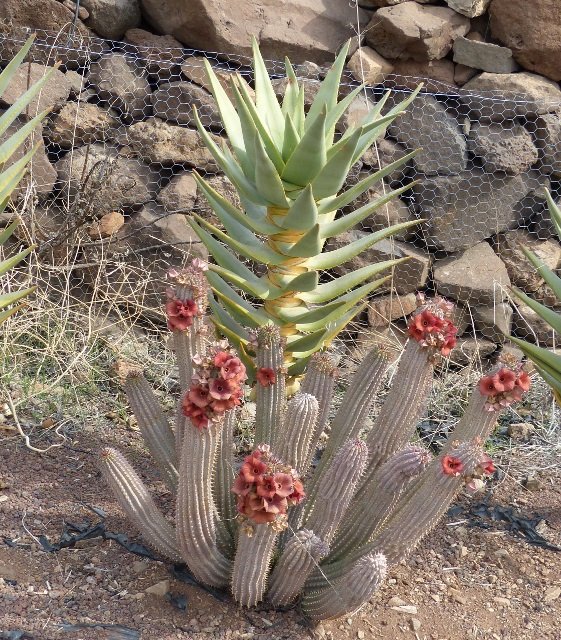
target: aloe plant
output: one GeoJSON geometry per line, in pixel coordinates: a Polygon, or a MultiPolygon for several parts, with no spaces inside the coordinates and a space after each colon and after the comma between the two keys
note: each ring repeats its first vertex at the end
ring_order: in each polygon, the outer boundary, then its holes
{"type": "MultiPolygon", "coordinates": [[[[561,356],[548,349],[536,345],[510,335],[511,340],[517,344],[528,358],[532,360],[541,376],[551,387],[557,402],[561,407],[561,356]]],[[[557,333],[561,336],[561,314],[535,300],[516,287],[512,287],[513,294],[527,305],[557,333]]],[[[520,247],[525,255],[554,293],[561,305],[561,278],[541,261],[534,253],[525,247],[520,247]]],[[[550,215],[560,241],[561,241],[561,211],[554,201],[550,193],[546,189],[546,196],[550,215]]]]}
{"type": "Polygon", "coordinates": [[[352,166],[414,98],[415,93],[382,115],[389,93],[355,126],[350,126],[339,136],[337,129],[343,115],[363,88],[357,87],[338,102],[339,87],[349,44],[343,47],[321,85],[308,113],[304,109],[304,85],[299,85],[294,69],[287,58],[285,65],[288,81],[282,102],[278,101],[255,39],[253,43],[255,101],[251,96],[246,84],[233,74],[229,97],[207,61],[206,66],[211,90],[219,109],[229,144],[220,147],[204,128],[195,110],[194,117],[201,136],[218,165],[237,190],[243,207],[239,209],[213,189],[201,176],[196,175],[197,183],[223,226],[224,231],[195,214],[190,223],[215,260],[206,275],[216,297],[211,302],[214,324],[234,343],[250,372],[254,371],[249,330],[273,322],[286,340],[284,356],[289,375],[301,375],[309,357],[332,340],[363,306],[361,301],[390,277],[379,277],[401,260],[391,260],[372,264],[320,285],[318,273],[344,263],[382,239],[415,225],[418,221],[407,222],[384,229],[336,250],[322,252],[325,242],[357,225],[375,210],[409,187],[394,190],[346,215],[340,215],[340,210],[409,159],[410,154],[348,188],[345,181],[352,166]],[[254,263],[266,266],[266,273],[260,278],[236,254],[254,263]]]}
{"type": "MultiPolygon", "coordinates": [[[[30,136],[49,111],[44,111],[25,123],[10,136],[0,144],[0,214],[4,211],[10,203],[12,194],[26,173],[28,165],[37,148],[37,145],[22,155],[23,157],[7,165],[18,149],[30,136]]],[[[53,70],[49,70],[42,79],[33,85],[8,108],[0,117],[0,137],[6,132],[9,126],[13,124],[49,79],[53,70]]],[[[21,301],[33,291],[36,287],[30,287],[17,291],[0,294],[0,324],[24,306],[21,301]]],[[[3,94],[33,44],[34,36],[31,36],[23,47],[0,74],[0,96],[3,94]]],[[[32,251],[34,247],[29,247],[15,255],[0,262],[0,276],[4,276],[9,271],[16,266],[32,251]]],[[[20,221],[16,220],[0,233],[0,246],[4,245],[13,235],[20,221]]]]}

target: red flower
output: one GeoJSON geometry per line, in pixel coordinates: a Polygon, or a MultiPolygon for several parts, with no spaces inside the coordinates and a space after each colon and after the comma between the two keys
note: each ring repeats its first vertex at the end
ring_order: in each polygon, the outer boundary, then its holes
{"type": "Polygon", "coordinates": [[[516,385],[522,389],[522,391],[528,391],[531,385],[531,381],[530,377],[527,372],[521,370],[516,381],[516,385]]]}
{"type": "Polygon", "coordinates": [[[464,466],[462,462],[457,458],[453,456],[447,455],[442,458],[442,470],[446,475],[459,476],[463,470],[464,466]]]}
{"type": "Polygon", "coordinates": [[[263,473],[267,470],[267,465],[254,456],[247,456],[240,470],[242,476],[246,482],[253,482],[260,481],[263,473]]]}
{"type": "Polygon", "coordinates": [[[192,325],[193,318],[198,312],[197,303],[193,300],[181,301],[175,298],[170,300],[166,303],[166,312],[168,323],[168,328],[171,330],[179,330],[184,331],[192,325]]]}
{"type": "Polygon", "coordinates": [[[275,371],[271,368],[261,367],[263,368],[258,369],[256,375],[257,380],[260,385],[267,387],[273,385],[276,381],[276,376],[275,371]]]}
{"type": "Polygon", "coordinates": [[[232,394],[233,386],[230,382],[221,378],[216,378],[211,381],[210,388],[209,392],[212,398],[219,400],[226,400],[230,398],[232,394]]]}
{"type": "Polygon", "coordinates": [[[245,367],[238,357],[232,357],[222,365],[220,369],[220,373],[223,378],[227,380],[231,379],[238,382],[245,380],[246,375],[246,371],[245,367]]]}
{"type": "Polygon", "coordinates": [[[442,346],[440,351],[443,356],[448,356],[454,347],[456,346],[457,342],[456,336],[455,335],[456,329],[454,326],[454,332],[447,334],[444,340],[444,344],[442,346]]]}
{"type": "Polygon", "coordinates": [[[492,475],[496,470],[495,466],[492,460],[487,454],[483,454],[483,458],[482,462],[479,466],[482,468],[483,472],[484,473],[488,475],[492,475]]]}
{"type": "Polygon", "coordinates": [[[257,487],[257,495],[263,498],[270,499],[275,495],[277,489],[277,485],[273,477],[269,475],[262,477],[261,483],[257,487]]]}
{"type": "Polygon", "coordinates": [[[288,500],[295,504],[299,504],[305,497],[303,485],[301,481],[296,479],[293,483],[293,492],[288,496],[288,500]]]}
{"type": "Polygon", "coordinates": [[[214,357],[214,365],[219,368],[221,368],[226,362],[232,358],[232,355],[227,352],[223,351],[219,351],[214,357]]]}
{"type": "Polygon", "coordinates": [[[200,429],[207,428],[209,424],[209,420],[208,416],[204,413],[202,409],[199,409],[200,413],[195,412],[189,416],[191,421],[196,428],[200,429]]]}
{"type": "Polygon", "coordinates": [[[276,473],[274,476],[274,482],[275,486],[276,494],[284,498],[290,496],[293,492],[294,488],[294,482],[292,476],[286,473],[276,473]]]}
{"type": "Polygon", "coordinates": [[[495,396],[498,392],[495,386],[495,380],[493,376],[483,376],[480,381],[478,387],[480,393],[485,396],[495,396]]]}
{"type": "Polygon", "coordinates": [[[287,499],[276,494],[269,498],[264,498],[264,506],[265,510],[269,513],[278,514],[285,514],[287,510],[288,506],[287,499]]]}
{"type": "Polygon", "coordinates": [[[191,387],[188,393],[189,400],[199,407],[206,407],[210,402],[209,391],[208,387],[200,385],[195,385],[191,387]]]}
{"type": "Polygon", "coordinates": [[[253,483],[248,482],[244,480],[245,479],[241,476],[239,474],[235,481],[231,491],[239,496],[244,496],[248,495],[251,490],[253,486],[253,483]]]}
{"type": "Polygon", "coordinates": [[[494,388],[499,392],[509,391],[513,389],[515,385],[517,377],[515,373],[511,370],[506,368],[502,368],[493,376],[493,380],[494,388]]]}

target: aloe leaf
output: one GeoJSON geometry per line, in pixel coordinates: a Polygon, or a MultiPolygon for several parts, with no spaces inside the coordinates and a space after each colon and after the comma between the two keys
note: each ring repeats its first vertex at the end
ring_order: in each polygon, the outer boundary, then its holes
{"type": "Polygon", "coordinates": [[[3,94],[16,72],[20,65],[24,60],[32,45],[35,39],[35,34],[32,34],[18,52],[11,60],[0,74],[0,96],[3,94]]]}
{"type": "Polygon", "coordinates": [[[537,370],[545,381],[553,390],[557,392],[556,396],[558,403],[560,402],[559,395],[561,392],[561,379],[555,377],[547,372],[543,369],[536,365],[537,370]]]}
{"type": "Polygon", "coordinates": [[[369,248],[381,240],[386,238],[399,231],[414,226],[414,221],[391,226],[366,235],[338,249],[320,254],[309,259],[306,263],[307,268],[320,270],[329,269],[344,263],[353,258],[363,251],[369,248]]]}
{"type": "Polygon", "coordinates": [[[245,328],[249,327],[252,328],[258,328],[260,325],[250,313],[246,311],[244,307],[238,305],[227,297],[224,296],[214,289],[212,289],[213,293],[217,296],[218,302],[224,310],[240,327],[244,328],[244,333],[242,334],[245,339],[249,340],[249,334],[245,328]]]}
{"type": "MultiPolygon", "coordinates": [[[[270,287],[254,274],[239,260],[233,255],[219,242],[209,233],[204,229],[192,218],[188,218],[189,223],[201,241],[206,247],[218,264],[224,271],[218,271],[221,275],[249,293],[263,299],[267,299],[270,293],[270,287]]],[[[213,269],[217,265],[209,265],[209,269],[213,269]]]]}
{"type": "Polygon", "coordinates": [[[403,165],[416,155],[419,151],[413,151],[376,172],[368,176],[349,189],[340,194],[334,198],[328,198],[321,200],[318,204],[318,212],[320,215],[343,208],[349,204],[359,196],[385,177],[403,165]]]}
{"type": "Polygon", "coordinates": [[[311,123],[324,109],[328,112],[335,108],[337,104],[340,82],[350,44],[350,39],[343,46],[320,86],[320,88],[309,110],[306,126],[306,130],[309,128],[308,121],[311,123]]]}
{"type": "Polygon", "coordinates": [[[315,291],[305,292],[298,295],[298,298],[307,303],[319,304],[331,300],[337,296],[348,292],[357,285],[369,279],[385,270],[405,261],[407,258],[384,261],[363,267],[344,275],[329,282],[319,285],[315,291]]]}
{"type": "Polygon", "coordinates": [[[238,338],[248,344],[250,336],[246,329],[242,325],[235,321],[229,313],[215,300],[211,297],[209,297],[209,305],[212,311],[217,317],[221,324],[222,324],[236,334],[238,338]]]}
{"type": "Polygon", "coordinates": [[[288,159],[294,151],[300,141],[300,137],[293,123],[290,113],[287,113],[285,117],[285,124],[282,154],[283,159],[288,159]]]}
{"type": "Polygon", "coordinates": [[[512,336],[509,338],[522,349],[524,353],[534,361],[538,366],[543,368],[551,374],[549,375],[561,376],[561,355],[556,354],[545,348],[533,344],[512,336]]]}
{"type": "Polygon", "coordinates": [[[310,356],[302,357],[297,360],[287,368],[287,372],[288,376],[294,377],[302,375],[305,371],[307,367],[310,358],[312,354],[308,355],[310,356]]]}
{"type": "Polygon", "coordinates": [[[558,333],[561,335],[561,315],[530,297],[516,287],[512,287],[511,289],[513,293],[545,321],[550,326],[558,333]]]}
{"type": "Polygon", "coordinates": [[[270,159],[266,152],[260,137],[256,135],[255,140],[255,184],[258,191],[271,205],[281,208],[287,208],[288,204],[281,179],[273,163],[270,159]]]}
{"type": "Polygon", "coordinates": [[[34,291],[37,288],[34,286],[23,290],[2,294],[0,294],[0,309],[10,305],[14,304],[34,291]]]}
{"type": "Polygon", "coordinates": [[[269,316],[261,310],[255,307],[236,292],[218,273],[208,270],[206,273],[207,280],[215,293],[223,299],[227,298],[238,306],[241,307],[256,320],[258,324],[265,324],[270,321],[269,316]]]}
{"type": "Polygon", "coordinates": [[[341,189],[348,175],[357,144],[361,136],[362,131],[359,127],[346,141],[338,150],[338,152],[332,155],[312,182],[312,186],[315,198],[320,199],[334,195],[341,189]]]}
{"type": "Polygon", "coordinates": [[[281,249],[284,255],[291,257],[295,257],[306,258],[315,256],[322,251],[323,241],[320,234],[320,225],[316,224],[307,232],[292,246],[286,249],[281,249]]]}
{"type": "Polygon", "coordinates": [[[215,316],[210,315],[210,319],[217,329],[219,333],[225,336],[231,341],[235,348],[238,356],[245,366],[249,374],[255,370],[255,365],[252,358],[249,357],[246,348],[248,342],[242,339],[232,330],[227,326],[221,323],[218,316],[218,312],[227,315],[219,306],[216,302],[211,302],[209,299],[209,305],[215,316]],[[221,310],[216,313],[214,308],[218,308],[221,310]]]}
{"type": "Polygon", "coordinates": [[[266,122],[272,138],[275,142],[278,149],[282,148],[283,130],[284,117],[269,76],[258,46],[256,39],[253,38],[252,45],[254,64],[256,107],[264,122],[266,122]]]}
{"type": "Polygon", "coordinates": [[[287,161],[281,177],[290,183],[304,187],[316,177],[325,164],[326,160],[325,129],[326,111],[324,109],[315,119],[302,137],[294,151],[287,161]]]}
{"type": "MultiPolygon", "coordinates": [[[[295,277],[287,276],[283,278],[279,278],[283,284],[278,284],[283,295],[290,292],[307,292],[315,290],[318,284],[319,277],[317,271],[308,271],[302,273],[295,277]]],[[[281,296],[276,295],[271,295],[271,300],[281,296]]]]}
{"type": "MultiPolygon", "coordinates": [[[[0,145],[0,166],[8,161],[13,154],[35,129],[48,112],[48,110],[43,112],[22,126],[18,128],[19,129],[0,145]]],[[[36,142],[34,146],[38,146],[36,142]]]]}
{"type": "Polygon", "coordinates": [[[302,84],[299,90],[298,99],[295,110],[292,117],[295,128],[298,133],[301,139],[305,132],[306,121],[305,104],[305,86],[306,85],[302,84]]]}
{"type": "Polygon", "coordinates": [[[316,225],[318,220],[318,212],[311,185],[307,185],[300,193],[291,206],[286,216],[279,221],[281,228],[297,231],[306,231],[316,225]]]}
{"type": "Polygon", "coordinates": [[[19,181],[24,174],[28,163],[34,154],[38,147],[36,146],[29,151],[20,159],[12,164],[0,174],[0,201],[3,201],[5,197],[9,196],[14,187],[19,181]],[[17,179],[14,186],[14,180],[17,176],[17,179]]]}
{"type": "MultiPolygon", "coordinates": [[[[286,117],[292,115],[297,107],[299,91],[299,86],[297,78],[292,65],[289,59],[285,56],[285,66],[287,83],[281,109],[286,121],[286,117]]],[[[286,125],[285,127],[285,138],[286,136],[286,125]]]]}
{"type": "Polygon", "coordinates": [[[0,246],[4,244],[13,234],[15,230],[21,222],[18,220],[13,221],[15,222],[10,223],[8,227],[0,231],[0,246]]]}
{"type": "Polygon", "coordinates": [[[244,227],[233,221],[229,222],[228,233],[225,233],[212,224],[196,214],[193,214],[193,218],[208,231],[214,236],[240,254],[254,261],[266,264],[279,265],[283,263],[286,259],[281,256],[271,249],[265,244],[257,239],[255,235],[244,227]]]}
{"type": "Polygon", "coordinates": [[[0,324],[1,324],[8,318],[16,313],[20,310],[24,308],[25,308],[26,304],[22,302],[22,304],[17,305],[1,312],[0,313],[0,324]]]}
{"type": "Polygon", "coordinates": [[[0,261],[0,275],[3,275],[19,263],[28,255],[29,255],[34,248],[34,246],[31,246],[20,252],[14,256],[10,258],[0,261]]]}
{"type": "Polygon", "coordinates": [[[302,312],[301,307],[288,307],[277,310],[277,316],[284,321],[290,323],[302,325],[306,325],[321,321],[328,316],[342,307],[345,303],[339,300],[319,306],[302,312]]]}
{"type": "Polygon", "coordinates": [[[327,332],[326,328],[321,329],[321,330],[301,336],[288,336],[286,348],[290,353],[306,353],[310,351],[316,351],[323,343],[324,337],[327,332]]]}
{"type": "Polygon", "coordinates": [[[329,149],[332,145],[337,123],[359,93],[363,90],[365,85],[362,84],[358,86],[340,101],[339,101],[335,107],[328,112],[326,123],[326,143],[329,149]]]}
{"type": "Polygon", "coordinates": [[[524,254],[537,270],[539,274],[550,287],[556,295],[557,299],[561,302],[561,279],[531,251],[525,247],[521,247],[524,254]]]}
{"type": "Polygon", "coordinates": [[[548,205],[549,211],[556,230],[558,236],[561,241],[561,210],[555,202],[552,197],[549,191],[546,188],[546,198],[548,205]]]}

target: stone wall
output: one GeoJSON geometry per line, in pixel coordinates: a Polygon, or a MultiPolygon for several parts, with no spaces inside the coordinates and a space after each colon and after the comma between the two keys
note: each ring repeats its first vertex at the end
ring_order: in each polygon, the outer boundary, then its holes
{"type": "Polygon", "coordinates": [[[311,102],[324,68],[342,42],[355,33],[357,16],[363,38],[354,37],[342,94],[363,78],[368,86],[344,117],[343,127],[374,106],[388,88],[395,90],[391,101],[403,97],[423,79],[423,92],[374,149],[369,149],[349,179],[356,180],[413,149],[423,148],[412,162],[351,206],[359,206],[386,190],[415,182],[411,190],[333,244],[340,244],[392,222],[424,218],[417,231],[377,245],[338,272],[392,256],[410,256],[394,273],[393,288],[373,300],[367,319],[375,330],[382,330],[390,319],[400,322],[412,310],[415,291],[439,292],[460,303],[466,353],[477,334],[480,352],[492,352],[513,324],[515,332],[551,344],[554,338],[526,307],[510,300],[507,287],[513,283],[543,301],[552,302],[551,292],[533,273],[519,246],[531,246],[554,269],[561,267],[561,248],[548,220],[543,192],[545,186],[557,197],[561,194],[561,67],[556,63],[561,51],[561,5],[555,0],[519,0],[451,0],[441,1],[361,0],[357,10],[340,1],[290,0],[284,3],[238,1],[234,17],[231,3],[219,0],[81,0],[79,11],[71,0],[3,0],[0,6],[0,64],[5,64],[25,39],[28,28],[37,32],[37,45],[0,101],[0,109],[7,109],[26,87],[58,59],[63,63],[23,119],[42,108],[51,109],[33,165],[35,223],[39,225],[39,251],[61,260],[62,238],[76,243],[75,260],[92,266],[79,270],[84,283],[133,303],[141,288],[144,309],[157,303],[166,266],[205,252],[184,218],[191,210],[211,218],[212,214],[194,182],[193,170],[206,175],[216,188],[235,200],[235,193],[199,139],[191,116],[195,105],[206,127],[215,137],[224,133],[204,76],[202,58],[205,54],[226,81],[231,71],[239,71],[251,91],[252,78],[247,55],[250,36],[257,33],[280,94],[285,80],[280,62],[286,53],[295,61],[311,102]]]}

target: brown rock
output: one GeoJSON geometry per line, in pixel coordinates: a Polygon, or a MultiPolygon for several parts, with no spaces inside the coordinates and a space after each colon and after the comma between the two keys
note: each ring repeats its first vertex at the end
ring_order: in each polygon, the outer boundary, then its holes
{"type": "Polygon", "coordinates": [[[167,212],[177,212],[188,213],[193,207],[197,197],[197,184],[194,178],[190,172],[187,172],[174,176],[171,180],[160,192],[157,197],[157,201],[164,207],[167,212]]]}
{"type": "MultiPolygon", "coordinates": [[[[186,59],[181,67],[182,74],[190,81],[200,86],[210,93],[211,86],[206,73],[204,62],[204,58],[191,56],[186,59]]],[[[242,81],[246,90],[254,99],[255,95],[253,90],[241,75],[218,68],[214,68],[214,72],[220,83],[227,94],[234,103],[235,95],[230,86],[231,81],[237,84],[242,81]]]]}
{"type": "Polygon", "coordinates": [[[63,107],[51,120],[45,133],[46,137],[50,142],[58,145],[65,149],[76,147],[106,140],[110,136],[114,135],[116,129],[120,124],[119,120],[111,112],[96,105],[84,102],[68,102],[63,107]]]}
{"type": "Polygon", "coordinates": [[[541,161],[541,167],[544,172],[552,175],[557,178],[561,177],[561,110],[555,113],[540,115],[535,122],[535,131],[536,145],[540,151],[541,161]]]}
{"type": "Polygon", "coordinates": [[[415,293],[410,293],[402,296],[398,295],[391,295],[376,297],[370,300],[368,308],[368,321],[370,326],[374,328],[383,328],[393,321],[407,316],[417,309],[417,301],[415,293]]]}
{"type": "Polygon", "coordinates": [[[494,0],[490,6],[491,34],[506,46],[512,48],[515,59],[525,68],[557,81],[561,81],[561,68],[559,64],[561,53],[561,4],[556,0],[533,0],[530,8],[526,0],[494,0]]]}
{"type": "Polygon", "coordinates": [[[521,125],[514,122],[506,122],[501,124],[489,123],[491,124],[476,123],[472,126],[468,138],[468,149],[477,157],[481,159],[485,168],[489,172],[501,171],[511,175],[519,174],[529,169],[538,159],[538,151],[533,142],[531,134],[521,125]]]}
{"type": "Polygon", "coordinates": [[[484,14],[492,0],[445,0],[446,4],[452,9],[457,12],[470,18],[472,18],[484,14]]]}
{"type": "Polygon", "coordinates": [[[123,215],[120,212],[114,211],[104,215],[101,219],[97,221],[89,228],[88,233],[92,239],[109,238],[119,231],[123,226],[125,219],[123,215]]]}
{"type": "Polygon", "coordinates": [[[220,131],[224,128],[215,101],[211,94],[201,87],[193,83],[180,81],[163,84],[153,95],[152,99],[154,115],[164,120],[183,125],[196,126],[193,110],[196,109],[203,126],[220,131]]]}
{"type": "Polygon", "coordinates": [[[464,85],[475,76],[478,72],[474,69],[461,64],[456,64],[454,68],[454,82],[460,87],[464,85]]]}
{"type": "Polygon", "coordinates": [[[513,302],[515,306],[515,311],[512,324],[514,335],[546,347],[561,347],[561,335],[553,331],[552,327],[547,323],[532,309],[520,300],[513,297],[513,302]]]}
{"type": "Polygon", "coordinates": [[[505,265],[486,242],[481,242],[459,254],[439,261],[434,268],[434,281],[439,294],[457,301],[469,303],[473,305],[484,304],[492,304],[506,299],[508,294],[506,288],[510,283],[505,265]]]}
{"type": "Polygon", "coordinates": [[[462,37],[458,37],[455,41],[453,46],[454,54],[454,62],[485,71],[493,73],[513,73],[518,67],[512,56],[512,51],[508,48],[485,42],[481,42],[476,40],[462,37]]]}
{"type": "Polygon", "coordinates": [[[393,65],[371,48],[366,46],[358,49],[351,57],[347,64],[354,78],[359,82],[364,82],[368,85],[374,85],[383,82],[386,76],[391,73],[393,69],[393,65]]]}
{"type": "Polygon", "coordinates": [[[141,14],[139,0],[81,0],[81,6],[88,10],[89,16],[86,22],[88,26],[94,30],[98,35],[111,40],[119,40],[127,30],[138,26],[141,21],[141,14]]]}
{"type": "Polygon", "coordinates": [[[177,40],[171,36],[167,35],[157,35],[139,28],[133,28],[126,31],[124,38],[125,42],[132,45],[126,49],[139,56],[145,63],[149,74],[155,75],[159,80],[170,75],[183,61],[183,45],[177,40]]]}
{"type": "Polygon", "coordinates": [[[531,424],[526,422],[519,423],[512,423],[508,425],[507,429],[507,433],[512,439],[516,440],[527,441],[535,431],[535,427],[531,424]]]}
{"type": "Polygon", "coordinates": [[[400,87],[408,88],[414,90],[422,81],[425,90],[430,91],[442,89],[441,83],[448,85],[454,85],[454,64],[451,60],[445,59],[424,61],[414,60],[397,60],[393,61],[393,72],[389,79],[393,83],[400,87]]]}
{"type": "MultiPolygon", "coordinates": [[[[388,139],[380,139],[373,144],[364,154],[362,158],[362,163],[373,170],[378,170],[404,157],[407,153],[406,148],[398,143],[388,139]]],[[[404,163],[401,167],[396,169],[384,179],[393,187],[396,188],[404,185],[407,177],[411,172],[413,167],[411,159],[408,163],[404,163]]]]}
{"type": "Polygon", "coordinates": [[[467,18],[446,7],[434,6],[422,6],[415,2],[405,2],[398,5],[378,10],[367,27],[365,39],[367,43],[386,59],[411,59],[431,60],[443,58],[451,49],[455,38],[468,33],[470,24],[467,18]]]}
{"type": "Polygon", "coordinates": [[[499,303],[491,305],[471,305],[471,314],[474,321],[475,327],[481,335],[491,340],[496,343],[503,343],[511,331],[513,311],[511,305],[505,302],[499,303]]]}

